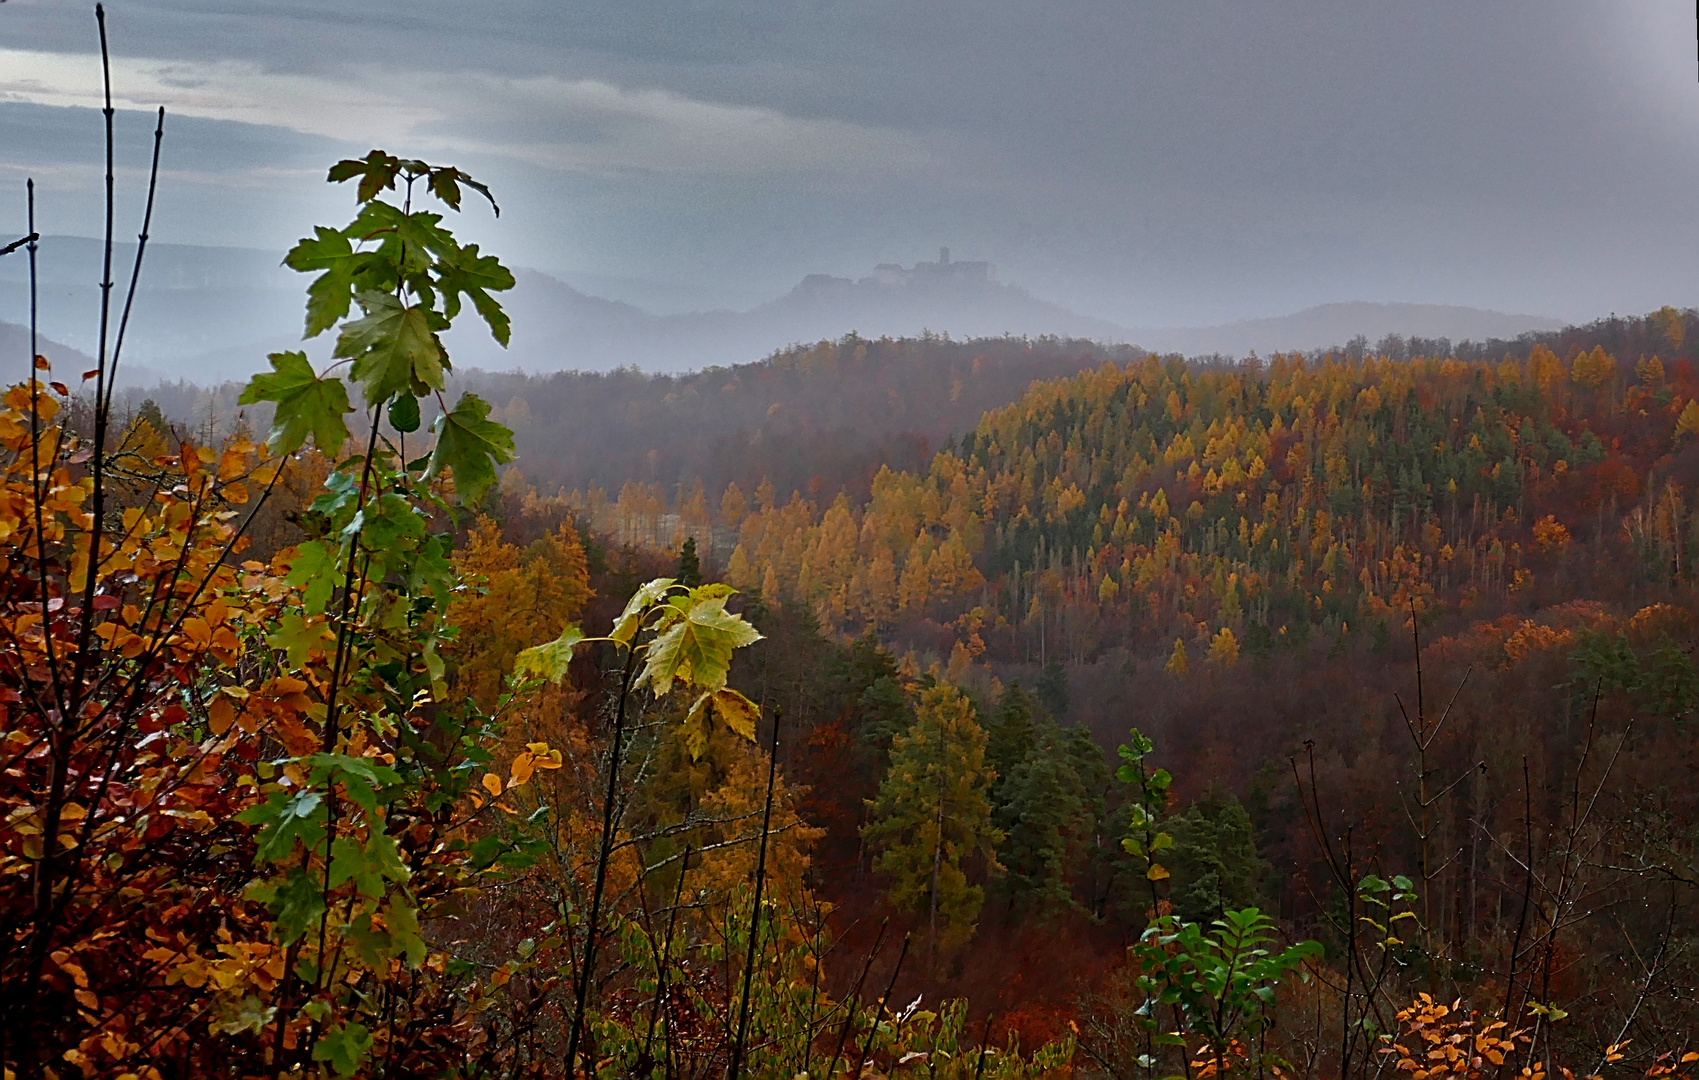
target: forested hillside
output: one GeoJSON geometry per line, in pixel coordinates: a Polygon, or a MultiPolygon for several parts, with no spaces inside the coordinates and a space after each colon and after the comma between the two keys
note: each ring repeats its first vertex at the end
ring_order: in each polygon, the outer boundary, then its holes
{"type": "Polygon", "coordinates": [[[355,193],[355,219],[298,243],[288,265],[309,273],[309,335],[336,332],[333,364],[282,351],[240,390],[207,392],[205,419],[174,423],[184,386],[124,409],[105,347],[79,391],[42,355],[0,407],[0,1073],[16,1077],[437,1076],[1054,1080],[1070,1077],[1486,1080],[1491,1075],[1687,1080],[1695,1024],[1699,648],[1699,312],[1670,310],[1485,348],[1391,339],[1312,356],[1189,361],[1060,341],[839,340],[693,376],[458,376],[440,335],[457,320],[507,342],[509,270],[443,225],[481,185],[459,170],[373,152],[328,173],[355,193]]]}
{"type": "MultiPolygon", "coordinates": [[[[1019,968],[990,999],[1044,1033],[1071,1015],[1089,1029],[1082,1044],[1113,1057],[1117,946],[1090,935],[1142,924],[1141,862],[1164,829],[1174,850],[1159,897],[1189,919],[1254,902],[1348,954],[1334,910],[1344,884],[1369,873],[1409,875],[1399,894],[1461,993],[1527,977],[1526,993],[1593,1016],[1625,1015],[1642,988],[1688,977],[1685,945],[1646,968],[1634,956],[1646,941],[1690,941],[1686,901],[1647,893],[1651,867],[1690,866],[1692,717],[1699,704],[1694,558],[1699,556],[1699,376],[1695,312],[1668,310],[1514,342],[1423,356],[1425,343],[1233,363],[1141,357],[1039,384],[936,454],[925,470],[881,469],[867,493],[778,496],[776,486],[633,485],[566,496],[614,545],[668,559],[681,548],[748,595],[792,647],[820,632],[844,654],[826,679],[789,665],[752,683],[811,730],[792,772],[812,782],[808,817],[824,826],[815,866],[822,893],[859,909],[877,887],[898,910],[913,902],[912,867],[874,860],[880,821],[915,814],[898,779],[916,768],[902,733],[950,744],[955,705],[926,696],[934,684],[965,688],[985,741],[953,767],[985,787],[948,804],[964,823],[951,842],[976,896],[919,890],[982,914],[949,986],[977,987],[1019,968]],[[1174,785],[1140,795],[1108,783],[1096,746],[1140,747],[1148,734],[1174,785]],[[1530,902],[1540,906],[1543,974],[1517,976],[1530,902]],[[1607,899],[1617,923],[1607,934],[1579,892],[1607,899]],[[1100,839],[1131,831],[1136,845],[1106,852],[1100,839]],[[1031,958],[1067,952],[1066,976],[1031,958]]],[[[502,515],[515,523],[560,504],[509,482],[502,515]]]]}
{"type": "Polygon", "coordinates": [[[1493,359],[1275,356],[1269,363],[1195,365],[1149,357],[1038,385],[1008,407],[993,410],[921,472],[882,468],[866,497],[780,498],[777,487],[667,490],[632,486],[605,504],[594,491],[577,497],[591,512],[632,536],[670,531],[710,538],[733,583],[797,599],[844,631],[957,622],[962,645],[1006,659],[1087,659],[1108,647],[1158,639],[1187,646],[1266,646],[1273,635],[1384,633],[1408,609],[1478,613],[1596,590],[1610,593],[1686,574],[1693,539],[1685,498],[1695,479],[1689,439],[1699,427],[1698,389],[1684,315],[1668,310],[1642,320],[1618,320],[1555,338],[1567,356],[1540,340],[1493,359]]]}
{"type": "Polygon", "coordinates": [[[503,406],[502,415],[516,432],[522,471],[538,485],[578,488],[596,484],[615,491],[628,480],[671,486],[699,480],[717,493],[732,482],[752,491],[765,478],[782,493],[827,498],[841,488],[864,494],[880,464],[921,469],[950,434],[970,429],[985,411],[1012,402],[1032,382],[1142,355],[1140,350],[1069,339],[864,339],[855,336],[786,349],[758,362],[677,375],[624,370],[536,375],[471,372],[463,380],[466,387],[503,406]]]}
{"type": "MultiPolygon", "coordinates": [[[[717,491],[734,482],[752,491],[765,478],[784,494],[828,495],[842,488],[865,494],[878,467],[921,468],[951,434],[970,429],[985,411],[1011,402],[1033,382],[1143,355],[1139,349],[1060,338],[864,339],[855,336],[784,349],[760,361],[681,374],[649,373],[633,367],[604,372],[508,373],[473,369],[457,374],[452,383],[492,401],[495,416],[515,431],[519,469],[542,488],[618,488],[628,481],[673,485],[699,481],[717,491]]],[[[150,399],[174,421],[199,427],[209,418],[226,429],[239,410],[236,385],[209,388],[181,381],[130,392],[134,404],[150,399]]],[[[247,409],[255,423],[270,420],[263,406],[247,409]]]]}

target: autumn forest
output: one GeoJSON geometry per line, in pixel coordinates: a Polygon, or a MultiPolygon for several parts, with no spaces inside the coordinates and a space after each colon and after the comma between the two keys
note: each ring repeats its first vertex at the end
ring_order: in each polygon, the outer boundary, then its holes
{"type": "MultiPolygon", "coordinates": [[[[329,365],[286,350],[241,386],[118,389],[125,319],[147,243],[109,289],[96,369],[72,373],[44,346],[0,407],[0,1056],[12,1078],[327,1077],[1293,1078],[1687,1077],[1698,1060],[1699,859],[1694,776],[1699,687],[1699,311],[1671,308],[1487,344],[1392,337],[1306,353],[1188,358],[1064,338],[842,337],[683,375],[457,371],[441,335],[457,325],[509,342],[508,267],[454,230],[498,195],[461,170],[374,151],[328,171],[354,218],[301,238],[285,264],[302,275],[306,336],[334,344],[329,365]]],[[[35,226],[5,257],[35,259],[35,226]]]]}

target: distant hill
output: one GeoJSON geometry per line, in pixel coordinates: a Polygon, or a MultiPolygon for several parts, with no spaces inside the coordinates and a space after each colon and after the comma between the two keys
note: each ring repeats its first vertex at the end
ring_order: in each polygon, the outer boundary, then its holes
{"type": "Polygon", "coordinates": [[[515,430],[521,471],[541,488],[601,486],[616,495],[626,481],[660,484],[668,492],[699,479],[717,494],[734,481],[752,496],[764,478],[772,483],[781,502],[793,492],[830,499],[840,488],[864,498],[879,467],[922,468],[949,437],[971,431],[985,412],[1013,401],[1035,381],[1068,376],[1111,360],[1125,363],[1144,355],[1134,348],[1059,338],[945,340],[936,336],[922,339],[843,339],[787,349],[759,362],[681,374],[648,374],[631,370],[534,374],[462,371],[455,386],[473,390],[494,404],[497,418],[515,430]]]}
{"type": "Polygon", "coordinates": [[[783,296],[746,312],[718,311],[655,317],[629,304],[590,297],[544,274],[524,270],[507,303],[515,325],[512,345],[505,353],[479,333],[468,333],[449,342],[458,361],[488,368],[516,367],[527,371],[602,370],[628,365],[668,372],[744,362],[792,344],[834,339],[853,332],[865,337],[916,337],[927,331],[965,337],[1054,335],[1114,344],[1132,344],[1161,353],[1246,355],[1333,348],[1362,337],[1370,347],[1393,335],[1431,343],[1514,339],[1525,332],[1561,329],[1561,320],[1457,306],[1361,302],[1329,304],[1285,316],[1207,327],[1131,328],[1071,311],[990,276],[940,273],[942,266],[986,266],[938,262],[907,269],[888,264],[860,280],[812,274],[783,296]]]}
{"type": "Polygon", "coordinates": [[[475,330],[450,338],[450,350],[458,362],[488,368],[517,367],[528,371],[601,370],[633,365],[648,371],[673,372],[750,362],[779,349],[857,333],[863,337],[917,337],[928,331],[960,337],[1052,335],[1112,342],[1129,341],[1127,329],[1073,312],[983,274],[956,274],[923,268],[946,266],[974,267],[986,264],[919,263],[914,270],[889,265],[860,280],[811,274],[786,294],[746,312],[718,311],[656,316],[628,304],[592,297],[537,271],[519,271],[518,284],[505,300],[514,324],[513,344],[505,352],[475,330]]]}
{"type": "MultiPolygon", "coordinates": [[[[0,321],[0,371],[3,375],[3,382],[8,385],[26,378],[30,359],[30,340],[28,327],[0,321]]],[[[95,367],[95,360],[86,353],[45,337],[38,337],[36,345],[39,353],[46,356],[53,365],[53,378],[74,385],[81,373],[95,367]]],[[[151,370],[148,374],[149,379],[157,377],[151,370]]]]}
{"type": "MultiPolygon", "coordinates": [[[[936,450],[976,429],[983,413],[1012,403],[1038,381],[1072,376],[1110,361],[1123,364],[1144,358],[1144,349],[1057,337],[952,339],[935,335],[916,338],[846,338],[779,350],[762,361],[682,373],[651,373],[628,367],[609,371],[519,372],[457,367],[450,390],[473,389],[493,405],[494,417],[515,430],[520,470],[543,490],[600,487],[612,495],[628,482],[656,485],[672,495],[699,482],[716,494],[735,481],[750,495],[766,479],[781,503],[794,492],[829,500],[841,489],[864,499],[880,466],[923,473],[936,450]]],[[[1606,318],[1584,325],[1457,345],[1449,353],[1469,362],[1526,361],[1534,347],[1545,346],[1564,359],[1598,348],[1628,360],[1661,353],[1667,363],[1690,360],[1693,343],[1677,337],[1687,351],[1674,350],[1656,318],[1606,318]]],[[[131,406],[148,396],[179,421],[223,429],[244,410],[235,403],[240,387],[179,380],[132,388],[122,399],[131,406]]],[[[1438,355],[1425,349],[1431,339],[1411,337],[1385,341],[1395,361],[1438,355]]],[[[263,407],[248,410],[250,422],[263,428],[268,415],[263,407]]],[[[1356,350],[1348,345],[1333,353],[1350,359],[1356,350]]]]}
{"type": "MultiPolygon", "coordinates": [[[[1512,340],[1529,331],[1555,331],[1566,325],[1560,320],[1530,315],[1512,315],[1469,307],[1446,305],[1353,302],[1322,305],[1282,317],[1247,320],[1211,327],[1177,328],[1147,328],[1128,332],[1146,348],[1165,353],[1245,355],[1254,351],[1265,357],[1275,352],[1304,351],[1337,347],[1359,338],[1371,349],[1390,335],[1436,343],[1483,342],[1495,339],[1512,340]]],[[[1448,347],[1430,351],[1450,352],[1448,347]]]]}
{"type": "MultiPolygon", "coordinates": [[[[280,266],[281,254],[248,249],[152,243],[148,246],[125,348],[126,363],[154,369],[170,378],[189,378],[205,384],[244,376],[265,366],[265,353],[283,348],[298,348],[305,291],[303,277],[280,266]]],[[[87,355],[97,351],[101,242],[83,237],[47,236],[41,240],[38,284],[40,325],[44,333],[87,355]]],[[[14,256],[0,260],[0,320],[22,325],[28,320],[28,262],[14,256]]],[[[136,255],[134,242],[114,245],[114,324],[136,255]]]]}
{"type": "MultiPolygon", "coordinates": [[[[515,326],[512,347],[503,351],[475,326],[450,334],[449,349],[461,366],[532,371],[607,370],[630,365],[652,372],[676,372],[751,362],[789,346],[836,339],[853,332],[865,338],[921,336],[925,331],[957,337],[1053,336],[1132,344],[1165,353],[1237,355],[1338,346],[1360,335],[1373,344],[1390,334],[1434,340],[1506,338],[1559,326],[1554,319],[1433,305],[1352,303],[1327,305],[1288,316],[1200,328],[1132,328],[1083,314],[999,280],[988,263],[950,261],[944,252],[938,260],[906,267],[885,263],[858,279],[811,274],[786,294],[749,310],[656,315],[627,303],[593,296],[540,271],[519,270],[517,287],[505,299],[515,326]]],[[[154,243],[148,250],[127,349],[130,362],[203,384],[244,377],[262,365],[268,352],[304,347],[299,339],[305,278],[281,267],[281,252],[154,243]]],[[[85,352],[95,350],[100,244],[89,238],[50,236],[41,241],[41,325],[47,334],[85,352]]],[[[27,315],[26,264],[16,258],[0,260],[0,320],[21,322],[27,315]]],[[[116,253],[120,291],[134,257],[134,245],[119,244],[116,253]]],[[[307,350],[318,359],[328,353],[328,339],[318,339],[307,350]]]]}

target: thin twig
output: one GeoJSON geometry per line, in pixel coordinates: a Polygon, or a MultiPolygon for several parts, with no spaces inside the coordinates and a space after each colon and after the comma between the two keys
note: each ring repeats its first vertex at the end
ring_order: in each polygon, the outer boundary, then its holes
{"type": "Polygon", "coordinates": [[[772,737],[769,750],[769,770],[755,878],[750,926],[744,969],[743,990],[738,1025],[728,1077],[732,1080],[738,1080],[742,1066],[748,1022],[750,997],[759,930],[768,838],[776,777],[782,710],[776,710],[772,737]]]}

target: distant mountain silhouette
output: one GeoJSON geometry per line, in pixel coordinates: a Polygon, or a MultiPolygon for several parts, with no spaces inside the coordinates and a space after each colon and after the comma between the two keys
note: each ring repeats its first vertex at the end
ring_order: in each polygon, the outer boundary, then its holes
{"type": "MultiPolygon", "coordinates": [[[[4,373],[0,381],[7,385],[27,380],[30,358],[30,339],[28,327],[0,321],[0,372],[4,373]]],[[[38,353],[45,356],[53,366],[50,378],[75,387],[82,373],[95,367],[95,360],[86,353],[45,337],[38,337],[36,344],[38,353]]],[[[150,378],[157,374],[149,371],[150,378]]]]}
{"type": "MultiPolygon", "coordinates": [[[[1329,304],[1290,315],[1213,327],[1128,327],[1076,312],[999,280],[988,263],[951,261],[946,250],[935,263],[883,264],[861,279],[811,274],[786,294],[750,310],[656,315],[628,303],[595,297],[539,271],[519,270],[517,287],[503,298],[514,323],[511,348],[501,350],[473,319],[451,333],[447,343],[458,367],[539,372],[637,367],[647,371],[678,372],[752,362],[796,343],[836,340],[854,331],[865,338],[918,336],[928,331],[954,337],[1049,336],[1131,344],[1160,352],[1245,354],[1333,347],[1362,335],[1372,345],[1389,334],[1476,341],[1559,327],[1557,320],[1438,305],[1353,303],[1329,304]]],[[[299,338],[306,278],[280,267],[280,254],[256,250],[155,244],[149,247],[126,350],[127,362],[205,385],[263,370],[267,352],[303,348],[319,363],[328,359],[330,335],[303,345],[299,338]]],[[[45,333],[86,353],[95,350],[100,244],[90,238],[49,236],[42,240],[41,324],[45,333]]],[[[0,259],[0,320],[21,321],[28,309],[24,262],[0,259]]],[[[133,245],[119,245],[116,263],[127,270],[134,256],[133,245]]]]}
{"type": "MultiPolygon", "coordinates": [[[[304,276],[280,267],[281,254],[251,249],[149,243],[124,348],[124,368],[148,367],[170,378],[187,378],[204,385],[265,369],[266,352],[301,347],[299,336],[303,320],[304,276]]],[[[83,237],[45,236],[40,245],[38,287],[39,322],[43,333],[89,356],[98,350],[101,241],[83,237]]],[[[20,325],[28,320],[28,263],[14,255],[0,260],[0,319],[20,325]]],[[[115,244],[113,322],[115,327],[135,257],[135,243],[115,244]]],[[[120,370],[120,381],[136,381],[142,372],[120,370]]]]}
{"type": "Polygon", "coordinates": [[[681,371],[750,362],[792,344],[837,339],[854,331],[865,337],[914,337],[928,331],[960,337],[1052,335],[1110,341],[1128,341],[1126,328],[1070,311],[987,276],[928,274],[886,266],[884,275],[856,279],[811,274],[785,295],[745,312],[721,311],[655,316],[629,304],[592,297],[537,271],[519,271],[517,287],[504,299],[514,324],[512,346],[504,353],[473,325],[455,332],[448,345],[457,362],[488,368],[519,367],[529,371],[590,370],[635,366],[652,371],[681,371]]]}
{"type": "Polygon", "coordinates": [[[589,296],[536,271],[522,271],[507,303],[514,325],[512,346],[504,353],[475,328],[456,332],[449,345],[458,362],[490,369],[519,368],[529,371],[605,370],[621,366],[672,372],[745,363],[792,344],[837,339],[853,331],[864,337],[913,337],[926,331],[958,337],[1059,336],[1129,344],[1164,353],[1239,355],[1335,347],[1361,335],[1371,346],[1389,335],[1453,340],[1513,339],[1524,332],[1562,328],[1562,320],[1457,306],[1362,302],[1329,304],[1287,315],[1210,327],[1131,328],[1081,314],[990,278],[874,276],[857,280],[813,274],[783,296],[746,312],[722,311],[656,316],[628,304],[589,296]]]}

